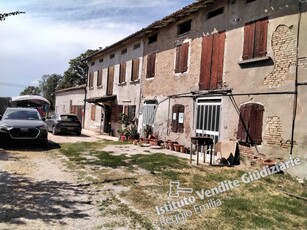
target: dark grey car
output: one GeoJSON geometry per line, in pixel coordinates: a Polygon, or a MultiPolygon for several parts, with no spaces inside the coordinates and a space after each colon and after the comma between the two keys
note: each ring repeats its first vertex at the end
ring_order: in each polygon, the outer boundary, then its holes
{"type": "Polygon", "coordinates": [[[81,135],[81,129],[82,131],[81,123],[76,115],[72,114],[64,114],[58,115],[60,114],[55,114],[46,120],[46,122],[48,127],[48,131],[53,131],[51,132],[55,135],[59,133],[74,133],[78,135],[81,135]]]}
{"type": "Polygon", "coordinates": [[[5,112],[1,118],[0,125],[0,129],[1,141],[3,145],[9,142],[13,142],[22,140],[39,142],[41,145],[46,146],[48,143],[48,137],[47,126],[41,117],[38,111],[34,108],[7,108],[5,112]]]}

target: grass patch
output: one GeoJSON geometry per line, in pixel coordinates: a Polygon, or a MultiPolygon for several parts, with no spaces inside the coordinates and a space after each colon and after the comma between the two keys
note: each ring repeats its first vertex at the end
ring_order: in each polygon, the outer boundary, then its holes
{"type": "Polygon", "coordinates": [[[100,165],[106,167],[116,168],[121,167],[128,166],[127,159],[128,158],[124,155],[114,155],[104,151],[95,151],[91,153],[96,156],[98,159],[92,162],[91,163],[91,164],[100,165]]]}

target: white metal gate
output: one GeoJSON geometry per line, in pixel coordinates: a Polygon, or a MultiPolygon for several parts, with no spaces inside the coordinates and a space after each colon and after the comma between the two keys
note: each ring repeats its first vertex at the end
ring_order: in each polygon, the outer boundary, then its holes
{"type": "Polygon", "coordinates": [[[217,143],[219,138],[220,121],[221,107],[222,101],[221,103],[221,98],[199,98],[198,100],[197,98],[196,115],[196,136],[201,136],[208,135],[212,137],[214,141],[214,143],[217,143]]]}

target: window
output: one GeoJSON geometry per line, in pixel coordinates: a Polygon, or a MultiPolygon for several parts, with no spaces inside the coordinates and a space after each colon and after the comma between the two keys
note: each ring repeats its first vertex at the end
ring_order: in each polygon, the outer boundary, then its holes
{"type": "Polygon", "coordinates": [[[105,60],[102,58],[100,60],[99,58],[99,63],[101,63],[105,60]]]}
{"type": "Polygon", "coordinates": [[[122,50],[121,49],[121,54],[123,54],[127,53],[127,48],[126,48],[122,50]]]}
{"type": "Polygon", "coordinates": [[[98,87],[102,86],[102,70],[98,70],[97,73],[98,71],[97,76],[97,85],[98,87]]]}
{"type": "Polygon", "coordinates": [[[94,105],[92,105],[91,108],[91,120],[94,121],[95,121],[96,110],[96,106],[94,105]]]}
{"type": "Polygon", "coordinates": [[[201,64],[200,77],[199,86],[200,90],[217,89],[222,87],[223,66],[224,56],[225,36],[225,32],[220,32],[222,33],[218,33],[211,35],[203,37],[202,45],[201,64]]]}
{"type": "Polygon", "coordinates": [[[92,61],[91,66],[94,66],[95,64],[95,62],[93,62],[92,61]]]}
{"type": "Polygon", "coordinates": [[[156,57],[156,53],[154,53],[147,56],[147,71],[146,78],[153,78],[155,75],[155,67],[156,57]]]}
{"type": "Polygon", "coordinates": [[[246,4],[251,3],[249,2],[257,1],[255,0],[246,0],[246,4]]]}
{"type": "Polygon", "coordinates": [[[244,42],[243,55],[242,59],[245,60],[262,57],[265,57],[267,53],[267,36],[268,24],[268,20],[269,19],[265,18],[263,19],[245,24],[244,31],[244,42]]]}
{"type": "Polygon", "coordinates": [[[157,41],[157,34],[155,34],[148,37],[148,44],[149,44],[153,43],[157,41]]]}
{"type": "Polygon", "coordinates": [[[126,63],[124,62],[125,63],[121,63],[120,66],[119,79],[119,83],[124,83],[126,80],[126,63]]]}
{"type": "Polygon", "coordinates": [[[140,43],[138,43],[134,45],[133,49],[137,49],[140,48],[140,43]]]}
{"type": "Polygon", "coordinates": [[[184,129],[184,105],[179,104],[175,104],[172,108],[172,132],[181,133],[183,133],[184,129]]]}
{"type": "Polygon", "coordinates": [[[179,35],[189,32],[191,29],[191,23],[192,21],[190,20],[185,22],[184,22],[178,25],[178,30],[177,35],[179,35]]]}
{"type": "Polygon", "coordinates": [[[114,66],[112,66],[108,68],[107,86],[107,95],[112,95],[113,93],[114,76],[114,66]]]}
{"type": "Polygon", "coordinates": [[[88,84],[89,88],[93,88],[93,76],[94,78],[93,74],[94,76],[93,72],[90,72],[89,75],[88,84]]]}
{"type": "Polygon", "coordinates": [[[136,59],[132,60],[132,66],[131,77],[131,81],[135,81],[139,79],[139,59],[136,59]]]}
{"type": "Polygon", "coordinates": [[[115,54],[111,54],[110,57],[110,59],[113,59],[115,56],[115,54]]]}
{"type": "Polygon", "coordinates": [[[222,8],[217,9],[211,12],[209,12],[207,17],[208,19],[211,18],[215,17],[221,14],[223,14],[224,10],[223,6],[222,8]]]}
{"type": "Polygon", "coordinates": [[[124,113],[127,117],[130,122],[134,121],[136,112],[136,106],[134,105],[130,105],[128,106],[124,106],[124,113]]]}
{"type": "Polygon", "coordinates": [[[176,60],[175,73],[182,73],[187,71],[188,67],[188,61],[189,47],[189,43],[183,43],[182,45],[178,46],[177,45],[176,52],[176,60]]]}
{"type": "Polygon", "coordinates": [[[264,109],[263,105],[253,103],[249,103],[249,104],[242,105],[240,108],[240,114],[238,127],[237,138],[241,143],[250,144],[254,144],[258,145],[261,144],[262,140],[263,113],[264,109]]]}

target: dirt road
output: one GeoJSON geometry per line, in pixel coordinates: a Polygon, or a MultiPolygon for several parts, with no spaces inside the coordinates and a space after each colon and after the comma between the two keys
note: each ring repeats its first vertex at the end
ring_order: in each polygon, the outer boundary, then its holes
{"type": "MultiPolygon", "coordinates": [[[[95,192],[79,187],[77,175],[67,169],[63,162],[63,156],[55,155],[56,151],[42,151],[42,149],[28,148],[18,147],[18,150],[0,150],[0,193],[1,197],[0,202],[1,206],[0,213],[0,229],[94,229],[99,225],[97,216],[99,212],[94,203],[95,192]]],[[[56,148],[55,144],[50,145],[56,148]]]]}

